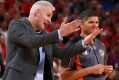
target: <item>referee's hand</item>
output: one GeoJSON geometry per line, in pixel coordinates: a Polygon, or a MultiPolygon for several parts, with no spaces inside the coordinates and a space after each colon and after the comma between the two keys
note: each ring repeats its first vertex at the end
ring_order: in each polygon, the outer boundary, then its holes
{"type": "Polygon", "coordinates": [[[84,38],[84,44],[87,45],[93,43],[93,39],[95,39],[97,35],[101,34],[103,31],[103,29],[95,28],[93,32],[84,38]]]}
{"type": "Polygon", "coordinates": [[[104,71],[104,65],[100,64],[98,64],[96,65],[91,67],[91,70],[92,74],[102,74],[104,71]]]}
{"type": "Polygon", "coordinates": [[[107,74],[111,74],[113,71],[113,66],[109,65],[105,65],[107,66],[104,66],[104,72],[107,74]]]}

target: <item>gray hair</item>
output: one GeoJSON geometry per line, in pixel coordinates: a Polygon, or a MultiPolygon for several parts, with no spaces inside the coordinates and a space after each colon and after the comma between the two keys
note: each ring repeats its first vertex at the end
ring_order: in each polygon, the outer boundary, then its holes
{"type": "Polygon", "coordinates": [[[53,12],[54,10],[55,12],[55,7],[48,1],[38,1],[36,2],[32,5],[32,6],[30,10],[30,15],[35,13],[36,10],[43,7],[48,6],[50,6],[53,12]]]}

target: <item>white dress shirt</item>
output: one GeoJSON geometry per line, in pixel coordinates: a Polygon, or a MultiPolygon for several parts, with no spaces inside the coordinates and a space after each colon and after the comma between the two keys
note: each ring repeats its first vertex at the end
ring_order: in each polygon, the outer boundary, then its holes
{"type": "MultiPolygon", "coordinates": [[[[37,72],[34,80],[43,80],[44,68],[45,57],[45,53],[43,47],[41,47],[39,48],[40,56],[40,60],[37,72]]],[[[63,40],[62,36],[61,35],[59,29],[58,32],[59,40],[63,40]]],[[[40,32],[36,32],[39,34],[40,34],[40,32]]]]}

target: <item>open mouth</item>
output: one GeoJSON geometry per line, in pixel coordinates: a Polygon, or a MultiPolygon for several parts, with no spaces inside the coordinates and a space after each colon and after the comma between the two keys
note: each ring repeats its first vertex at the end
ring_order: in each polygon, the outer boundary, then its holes
{"type": "Polygon", "coordinates": [[[44,26],[47,26],[47,23],[44,22],[44,26]]]}

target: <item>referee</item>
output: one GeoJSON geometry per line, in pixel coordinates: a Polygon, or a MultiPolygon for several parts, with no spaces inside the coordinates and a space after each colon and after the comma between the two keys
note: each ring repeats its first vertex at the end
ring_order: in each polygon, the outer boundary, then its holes
{"type": "MultiPolygon", "coordinates": [[[[62,76],[63,80],[105,80],[108,75],[109,74],[113,71],[113,67],[109,65],[106,65],[105,67],[105,47],[104,45],[99,39],[95,38],[90,44],[91,45],[86,45],[86,50],[82,53],[81,54],[67,60],[62,61],[61,63],[62,67],[61,70],[63,70],[62,76]]],[[[93,31],[99,27],[99,19],[95,12],[93,10],[89,9],[82,11],[80,15],[81,16],[79,16],[81,20],[81,24],[80,26],[81,30],[81,34],[75,38],[69,41],[67,45],[72,45],[77,42],[77,41],[82,40],[88,35],[92,33],[93,31]]]]}

